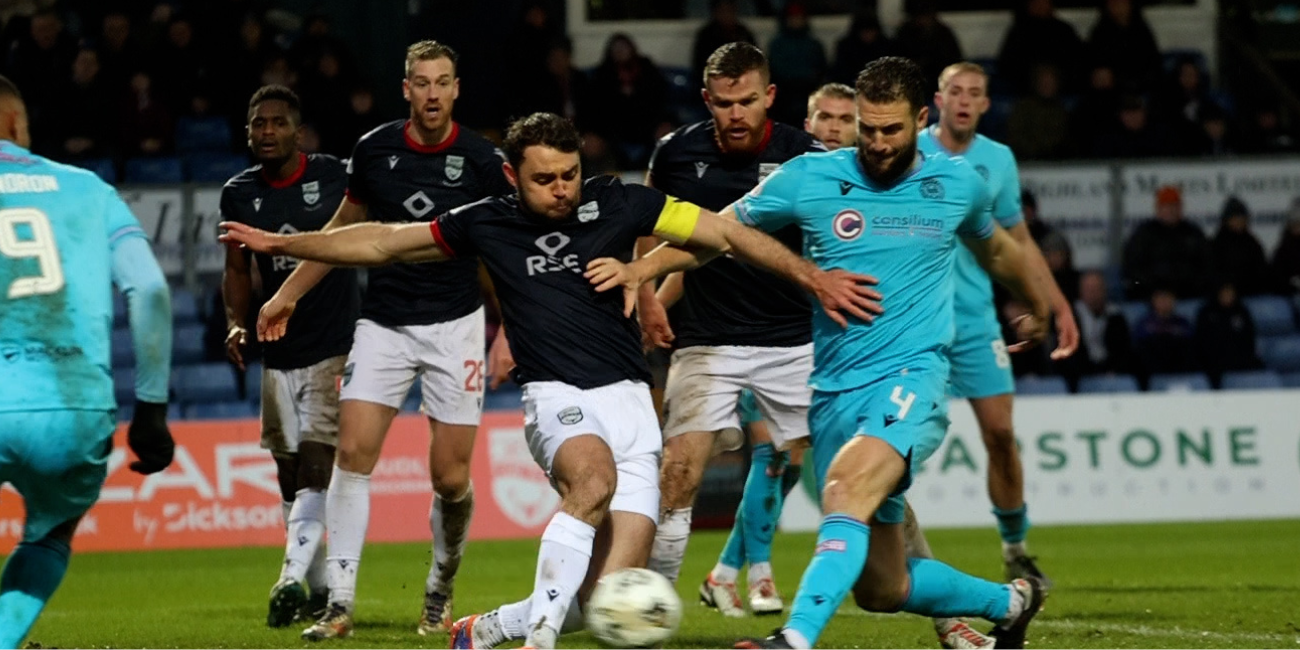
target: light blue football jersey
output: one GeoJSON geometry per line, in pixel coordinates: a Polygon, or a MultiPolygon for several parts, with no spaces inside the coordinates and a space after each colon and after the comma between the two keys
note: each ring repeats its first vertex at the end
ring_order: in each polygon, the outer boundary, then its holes
{"type": "MultiPolygon", "coordinates": [[[[1010,228],[1022,222],[1021,190],[1016,160],[1009,147],[977,133],[967,150],[958,155],[966,160],[985,181],[991,198],[991,217],[1004,228],[1010,228]]],[[[963,246],[957,252],[955,263],[955,307],[958,319],[996,319],[991,279],[970,251],[963,246]]],[[[940,153],[955,157],[959,156],[947,151],[938,139],[937,125],[931,125],[918,136],[918,146],[923,153],[940,153]]]]}
{"type": "Polygon", "coordinates": [[[140,225],[113,188],[88,171],[48,161],[10,142],[0,143],[0,362],[6,377],[4,390],[0,391],[0,412],[59,409],[112,410],[116,408],[110,366],[110,339],[113,313],[111,241],[126,237],[145,237],[140,225]]]}
{"type": "Polygon", "coordinates": [[[903,370],[948,370],[946,352],[954,334],[952,300],[953,256],[960,236],[985,239],[994,233],[985,183],[966,161],[939,154],[921,154],[911,172],[890,186],[876,185],[861,169],[854,146],[832,152],[804,154],[784,164],[733,206],[742,222],[770,231],[795,222],[803,228],[806,255],[822,269],[842,269],[878,277],[884,313],[871,323],[851,319],[847,330],[834,323],[819,309],[814,309],[814,368],[811,384],[820,391],[840,391],[862,386],[903,370]]]}

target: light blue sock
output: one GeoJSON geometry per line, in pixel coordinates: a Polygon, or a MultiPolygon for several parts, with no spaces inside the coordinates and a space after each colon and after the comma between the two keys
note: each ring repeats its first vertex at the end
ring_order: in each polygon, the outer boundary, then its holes
{"type": "Polygon", "coordinates": [[[69,563],[70,547],[64,542],[47,538],[36,542],[19,543],[8,559],[0,576],[0,648],[17,648],[34,624],[42,610],[61,582],[69,563]]]}
{"type": "Polygon", "coordinates": [[[743,508],[739,508],[734,523],[719,559],[719,563],[737,570],[744,566],[745,544],[743,529],[743,508]]]}
{"type": "Polygon", "coordinates": [[[821,633],[861,574],[867,557],[869,542],[869,529],[866,524],[842,514],[829,514],[824,517],[820,526],[814,557],[805,572],[793,604],[790,617],[785,626],[799,633],[813,647],[821,633]]]}
{"type": "Polygon", "coordinates": [[[910,592],[902,607],[903,611],[933,618],[941,618],[967,616],[979,616],[999,624],[1006,616],[1011,600],[1010,586],[991,582],[965,574],[937,560],[921,558],[908,558],[908,566],[911,582],[910,592]]]}
{"type": "Polygon", "coordinates": [[[994,506],[992,513],[996,516],[1000,535],[1004,543],[1010,544],[1019,543],[1024,541],[1030,528],[1030,524],[1027,515],[1027,503],[1016,510],[1003,510],[994,506]]]}
{"type": "Polygon", "coordinates": [[[744,547],[745,558],[751,566],[756,563],[770,562],[774,533],[781,510],[782,501],[780,476],[769,476],[767,469],[776,456],[773,444],[754,445],[751,465],[744,489],[740,506],[743,517],[737,520],[743,521],[744,547]]]}

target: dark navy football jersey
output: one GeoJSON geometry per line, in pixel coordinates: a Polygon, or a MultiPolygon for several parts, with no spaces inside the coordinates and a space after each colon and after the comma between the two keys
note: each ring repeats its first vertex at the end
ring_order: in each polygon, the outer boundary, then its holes
{"type": "Polygon", "coordinates": [[[556,381],[586,389],[626,380],[652,382],[642,349],[640,330],[636,320],[623,316],[623,292],[615,290],[598,294],[583,274],[589,261],[605,256],[630,261],[638,237],[671,231],[670,222],[681,222],[681,214],[699,211],[644,185],[625,185],[614,177],[602,176],[585,181],[577,210],[565,220],[552,220],[523,210],[516,196],[493,198],[461,208],[440,217],[432,226],[434,236],[444,250],[458,259],[482,259],[495,285],[515,362],[515,380],[521,384],[534,381],[556,381]]]}
{"type": "MultiPolygon", "coordinates": [[[[811,315],[809,298],[797,286],[766,271],[726,256],[685,274],[683,297],[668,311],[678,347],[736,345],[745,346],[790,347],[811,342],[811,315]]],[[[749,191],[784,162],[807,152],[826,150],[823,145],[806,132],[783,124],[768,122],[767,133],[757,155],[726,155],[717,144],[714,124],[711,120],[682,127],[660,140],[650,162],[650,182],[658,190],[713,211],[721,211],[749,191]]],[[[797,226],[770,233],[797,253],[802,251],[802,236],[797,226]]]]}
{"type": "MultiPolygon", "coordinates": [[[[440,145],[426,146],[412,140],[406,132],[407,121],[399,120],[380,126],[358,140],[348,167],[348,199],[366,206],[369,220],[384,222],[428,221],[451,209],[488,197],[514,192],[502,172],[503,156],[490,141],[453,123],[451,136],[440,145]]],[[[371,269],[361,316],[385,326],[421,325],[449,321],[468,315],[483,304],[475,260],[469,258],[433,267],[427,264],[399,264],[371,269]]]]}
{"type": "MultiPolygon", "coordinates": [[[[222,219],[247,224],[269,232],[290,233],[319,230],[330,220],[343,198],[348,183],[344,164],[333,156],[300,154],[299,170],[291,177],[278,181],[265,176],[260,165],[244,171],[230,179],[223,188],[220,201],[222,219]]],[[[333,270],[299,300],[284,337],[277,341],[263,343],[265,365],[274,369],[292,369],[306,367],[330,357],[348,354],[360,301],[356,270],[340,268],[333,270]]],[[[273,295],[298,265],[296,258],[257,253],[253,257],[260,275],[265,296],[273,295]]]]}

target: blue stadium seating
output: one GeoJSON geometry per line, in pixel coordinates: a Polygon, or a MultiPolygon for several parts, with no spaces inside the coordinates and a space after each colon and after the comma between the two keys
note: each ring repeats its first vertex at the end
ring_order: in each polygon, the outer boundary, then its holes
{"type": "Polygon", "coordinates": [[[1266,366],[1278,372],[1287,372],[1300,371],[1300,335],[1291,335],[1278,337],[1261,337],[1259,347],[1261,354],[1266,366]]]}
{"type": "Polygon", "coordinates": [[[1197,322],[1198,313],[1205,301],[1201,299],[1184,299],[1177,302],[1175,308],[1176,313],[1184,317],[1194,326],[1197,322]]]}
{"type": "Polygon", "coordinates": [[[173,365],[176,366],[201,362],[204,356],[204,348],[205,326],[201,324],[177,325],[173,332],[173,365]]]}
{"type": "Polygon", "coordinates": [[[1016,393],[1020,395],[1060,395],[1068,393],[1068,385],[1062,377],[1054,376],[1041,377],[1035,376],[1026,376],[1016,379],[1015,384],[1016,393]]]}
{"type": "Polygon", "coordinates": [[[94,172],[102,180],[107,183],[112,184],[117,183],[117,174],[115,165],[112,158],[93,158],[74,161],[72,164],[78,167],[94,172]]]}
{"type": "Polygon", "coordinates": [[[173,314],[173,320],[177,325],[197,323],[201,321],[201,310],[198,297],[193,293],[183,288],[174,288],[171,293],[171,298],[173,314]]]}
{"type": "Polygon", "coordinates": [[[135,397],[134,385],[135,379],[135,371],[131,368],[115,368],[112,372],[114,387],[115,398],[118,404],[122,404],[134,401],[135,397]]]}
{"type": "Polygon", "coordinates": [[[134,366],[134,350],[131,331],[128,327],[113,329],[111,336],[111,363],[114,368],[134,366]]]}
{"type": "Polygon", "coordinates": [[[260,362],[247,364],[245,374],[245,382],[246,396],[250,402],[256,405],[260,405],[261,401],[261,392],[262,382],[263,366],[260,362]]]}
{"type": "Polygon", "coordinates": [[[1271,389],[1281,388],[1283,385],[1281,377],[1275,372],[1270,370],[1263,370],[1259,371],[1245,371],[1225,373],[1222,379],[1222,388],[1226,390],[1271,389]]]}
{"type": "Polygon", "coordinates": [[[516,410],[522,408],[522,390],[514,384],[506,384],[493,391],[484,391],[484,410],[516,410]]]}
{"type": "Polygon", "coordinates": [[[1136,338],[1137,326],[1150,310],[1149,306],[1146,302],[1138,301],[1127,301],[1120,304],[1121,311],[1128,322],[1132,335],[1136,338]]]}
{"type": "Polygon", "coordinates": [[[1293,334],[1296,330],[1295,317],[1293,313],[1291,304],[1284,298],[1276,296],[1259,296],[1245,298],[1244,303],[1254,320],[1257,336],[1271,336],[1293,334]]]}
{"type": "Polygon", "coordinates": [[[1206,375],[1198,373],[1186,373],[1184,374],[1156,374],[1151,377],[1149,388],[1150,392],[1195,392],[1212,390],[1206,375]]]}
{"type": "Polygon", "coordinates": [[[1079,385],[1079,393],[1115,393],[1138,392],[1139,388],[1137,381],[1130,375],[1111,375],[1109,376],[1093,376],[1081,378],[1079,385]]]}
{"type": "Polygon", "coordinates": [[[235,419],[255,417],[259,414],[255,407],[247,401],[222,401],[191,404],[184,408],[184,414],[187,419],[235,419]]]}
{"type": "Polygon", "coordinates": [[[1300,372],[1293,372],[1289,373],[1285,373],[1281,375],[1281,382],[1283,387],[1290,388],[1300,388],[1300,372]]]}
{"type": "Polygon", "coordinates": [[[708,119],[708,112],[704,106],[700,93],[701,81],[695,78],[689,67],[661,66],[661,72],[668,84],[667,105],[674,121],[679,124],[688,124],[708,119]]]}
{"type": "Polygon", "coordinates": [[[188,180],[195,182],[210,183],[223,183],[249,167],[248,159],[245,155],[225,153],[203,153],[190,155],[185,158],[185,167],[188,180]]]}
{"type": "Polygon", "coordinates": [[[208,402],[234,401],[238,399],[236,382],[233,367],[223,361],[193,365],[189,365],[176,367],[173,372],[173,383],[177,398],[181,402],[186,404],[208,402]]]}
{"type": "Polygon", "coordinates": [[[231,148],[232,140],[230,125],[226,119],[219,117],[183,117],[177,120],[175,138],[177,151],[181,153],[204,152],[208,151],[229,152],[231,148]]]}
{"type": "Polygon", "coordinates": [[[137,183],[146,184],[174,184],[183,182],[183,169],[180,159],[175,157],[154,157],[150,158],[130,158],[126,163],[124,181],[129,184],[137,183]]]}

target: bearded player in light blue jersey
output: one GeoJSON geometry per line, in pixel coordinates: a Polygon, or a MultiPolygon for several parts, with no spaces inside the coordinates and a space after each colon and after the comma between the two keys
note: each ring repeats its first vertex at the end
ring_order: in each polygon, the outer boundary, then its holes
{"type": "MultiPolygon", "coordinates": [[[[743,639],[736,647],[812,648],[851,589],[859,606],[871,611],[904,611],[933,617],[979,616],[995,622],[999,647],[1023,647],[1026,628],[1045,600],[1046,588],[1036,576],[1000,585],[970,576],[930,558],[906,558],[903,541],[904,501],[914,467],[935,451],[947,430],[948,349],[953,339],[953,258],[962,240],[987,270],[1031,306],[1031,315],[1016,322],[1022,341],[1012,348],[1025,348],[1043,339],[1050,306],[1019,245],[989,217],[990,198],[983,180],[964,159],[917,152],[916,139],[927,118],[925,83],[918,65],[900,57],[884,57],[868,65],[856,81],[859,146],[827,153],[807,154],[789,161],[723,214],[766,230],[797,223],[803,229],[806,252],[819,268],[876,275],[883,315],[850,321],[814,311],[814,396],[809,416],[813,458],[824,510],[814,558],[806,571],[786,625],[766,639],[743,639]]],[[[612,276],[630,293],[653,277],[703,262],[718,251],[667,249],[654,252],[618,270],[588,272],[601,289],[612,276]]]]}
{"type": "Polygon", "coordinates": [[[31,155],[26,111],[18,88],[0,76],[0,349],[5,365],[4,391],[0,391],[0,484],[8,483],[25,499],[24,537],[7,559],[0,580],[0,648],[18,648],[67,571],[72,537],[82,516],[96,501],[106,476],[117,405],[110,370],[110,334],[112,326],[112,283],[116,283],[127,297],[137,362],[135,411],[127,442],[140,458],[129,467],[143,475],[161,471],[171,463],[174,445],[165,422],[172,338],[170,302],[167,286],[142,229],[114,189],[90,172],[31,155]]]}

